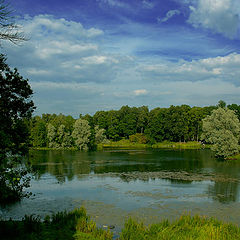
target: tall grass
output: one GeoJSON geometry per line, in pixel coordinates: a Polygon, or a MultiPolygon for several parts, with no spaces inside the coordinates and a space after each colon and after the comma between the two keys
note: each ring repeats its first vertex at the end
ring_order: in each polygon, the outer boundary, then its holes
{"type": "Polygon", "coordinates": [[[172,223],[166,220],[161,222],[157,224],[153,224],[147,227],[142,224],[135,221],[131,219],[129,219],[124,228],[120,236],[120,240],[156,240],[160,239],[167,240],[230,240],[235,240],[240,239],[240,228],[234,225],[230,224],[225,224],[215,219],[208,219],[204,217],[194,216],[196,217],[187,216],[183,216],[179,219],[172,223]]]}
{"type": "Polygon", "coordinates": [[[66,212],[60,212],[51,216],[46,216],[44,221],[40,221],[39,217],[30,216],[26,216],[20,221],[15,221],[11,220],[7,221],[0,221],[0,239],[5,240],[88,240],[105,239],[107,240],[112,239],[112,235],[109,231],[105,231],[97,228],[95,223],[91,221],[89,217],[88,217],[84,208],[79,209],[68,213],[66,212]]]}
{"type": "MultiPolygon", "coordinates": [[[[15,221],[11,220],[5,221],[0,221],[0,239],[5,240],[110,240],[113,238],[113,234],[108,230],[104,230],[96,227],[96,223],[91,220],[87,215],[85,209],[83,208],[70,212],[62,212],[46,217],[42,222],[39,217],[31,216],[26,216],[20,221],[15,221]]],[[[240,240],[240,228],[234,225],[223,223],[215,219],[197,216],[183,216],[171,223],[167,220],[147,226],[132,219],[129,219],[126,223],[120,234],[119,240],[200,240],[240,240]]]]}

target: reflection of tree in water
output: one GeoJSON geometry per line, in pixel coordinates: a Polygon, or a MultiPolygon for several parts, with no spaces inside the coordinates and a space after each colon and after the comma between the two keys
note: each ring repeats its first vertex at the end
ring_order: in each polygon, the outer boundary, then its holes
{"type": "Polygon", "coordinates": [[[216,175],[219,175],[221,176],[225,179],[224,183],[223,181],[214,182],[214,186],[209,186],[208,193],[209,195],[213,197],[213,199],[218,201],[222,203],[227,203],[234,202],[238,201],[239,187],[239,169],[240,165],[239,162],[231,161],[232,162],[227,162],[223,160],[219,159],[212,163],[212,169],[216,175]],[[231,181],[232,178],[237,179],[238,179],[238,182],[231,181]],[[230,179],[229,181],[227,180],[230,179]]]}
{"type": "Polygon", "coordinates": [[[194,181],[188,180],[174,179],[169,179],[169,181],[173,184],[190,184],[194,181]]]}
{"type": "Polygon", "coordinates": [[[33,170],[33,174],[36,179],[40,179],[42,175],[48,173],[56,177],[59,183],[64,183],[66,180],[71,181],[76,175],[79,179],[82,174],[90,174],[90,164],[89,162],[77,157],[73,157],[76,155],[74,152],[66,151],[62,151],[32,151],[29,156],[29,161],[33,170]]]}
{"type": "Polygon", "coordinates": [[[235,202],[238,200],[238,195],[239,183],[237,182],[215,182],[213,186],[209,186],[208,190],[208,194],[212,196],[214,200],[216,200],[222,203],[226,203],[235,202]]]}

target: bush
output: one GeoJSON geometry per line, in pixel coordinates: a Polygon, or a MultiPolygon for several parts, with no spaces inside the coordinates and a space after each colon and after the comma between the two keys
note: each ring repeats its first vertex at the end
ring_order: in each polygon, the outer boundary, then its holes
{"type": "Polygon", "coordinates": [[[143,134],[139,133],[135,133],[137,134],[131,135],[129,137],[129,141],[133,143],[136,143],[145,144],[149,142],[148,138],[143,134]]]}

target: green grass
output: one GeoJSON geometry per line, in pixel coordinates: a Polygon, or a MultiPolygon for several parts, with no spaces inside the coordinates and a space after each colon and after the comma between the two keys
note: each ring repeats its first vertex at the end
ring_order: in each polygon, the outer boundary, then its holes
{"type": "Polygon", "coordinates": [[[238,154],[227,158],[227,160],[235,160],[240,161],[240,154],[238,154]]]}
{"type": "Polygon", "coordinates": [[[108,231],[97,228],[95,223],[91,221],[89,217],[88,217],[84,208],[79,209],[69,213],[65,212],[60,212],[51,216],[46,216],[44,221],[40,221],[39,217],[30,216],[26,216],[20,221],[0,221],[0,238],[3,240],[93,240],[102,239],[107,240],[112,239],[112,233],[108,231]]]}
{"type": "Polygon", "coordinates": [[[171,142],[166,141],[158,143],[152,145],[152,148],[162,148],[179,149],[201,149],[205,147],[204,145],[203,145],[199,142],[192,141],[190,142],[171,142]]]}
{"type": "MultiPolygon", "coordinates": [[[[0,221],[0,236],[2,240],[110,240],[113,238],[113,234],[108,230],[104,230],[96,227],[96,223],[91,220],[87,215],[85,209],[83,208],[68,213],[62,212],[49,216],[45,217],[44,221],[40,221],[39,217],[26,216],[20,221],[15,221],[11,220],[5,221],[0,221]]],[[[130,218],[126,223],[120,234],[119,240],[210,240],[233,240],[240,239],[240,228],[232,224],[223,223],[215,219],[197,216],[183,216],[171,223],[167,220],[147,226],[130,218]]]]}
{"type": "MultiPolygon", "coordinates": [[[[112,148],[133,149],[145,149],[149,148],[160,149],[196,149],[209,148],[209,145],[203,145],[199,142],[194,141],[188,142],[173,142],[165,141],[153,144],[154,145],[148,144],[144,144],[132,142],[129,141],[129,139],[121,139],[123,140],[115,141],[110,141],[107,143],[97,144],[97,150],[102,150],[105,148],[112,148]]],[[[31,147],[31,149],[36,150],[68,150],[75,151],[79,150],[75,147],[67,148],[59,148],[39,147],[31,147]]]]}
{"type": "Polygon", "coordinates": [[[109,143],[103,144],[99,144],[98,150],[100,148],[120,148],[137,149],[145,149],[151,147],[151,145],[147,144],[143,144],[131,142],[127,139],[122,139],[122,140],[114,142],[115,141],[110,141],[109,143]]]}
{"type": "Polygon", "coordinates": [[[71,147],[65,148],[61,147],[57,148],[43,147],[30,147],[30,151],[31,149],[34,150],[67,150],[76,151],[79,150],[75,147],[71,147]]]}
{"type": "Polygon", "coordinates": [[[135,149],[144,149],[148,148],[159,149],[200,149],[209,147],[210,146],[203,145],[199,142],[173,142],[165,141],[153,144],[154,145],[146,144],[133,143],[126,139],[122,139],[122,140],[114,142],[112,141],[106,144],[99,144],[98,146],[98,150],[101,150],[105,148],[116,148],[135,149]]]}
{"type": "Polygon", "coordinates": [[[142,224],[135,221],[131,219],[129,219],[124,228],[120,236],[120,240],[161,240],[207,240],[231,240],[240,239],[240,228],[234,225],[230,224],[225,224],[215,219],[209,219],[202,217],[197,216],[193,217],[187,216],[183,216],[179,219],[172,223],[166,220],[162,222],[157,224],[153,224],[147,227],[142,224]]]}

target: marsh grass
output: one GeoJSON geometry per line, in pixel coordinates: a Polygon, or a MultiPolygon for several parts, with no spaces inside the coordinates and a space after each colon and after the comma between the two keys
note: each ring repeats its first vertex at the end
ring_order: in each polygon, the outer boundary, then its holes
{"type": "Polygon", "coordinates": [[[148,148],[159,149],[200,149],[208,147],[208,145],[204,145],[199,142],[194,141],[190,142],[173,142],[165,141],[153,144],[143,144],[131,142],[127,139],[122,139],[122,140],[115,142],[112,141],[106,144],[99,144],[98,146],[98,150],[101,150],[105,148],[116,148],[135,149],[144,149],[148,148]]]}
{"type": "Polygon", "coordinates": [[[172,223],[166,220],[161,222],[157,224],[153,224],[147,227],[142,224],[130,218],[125,224],[125,226],[120,236],[120,240],[158,240],[162,239],[167,240],[223,240],[231,240],[240,239],[240,228],[234,225],[230,224],[225,224],[213,218],[209,219],[204,217],[194,216],[195,217],[187,216],[183,216],[179,219],[172,223]]]}
{"type": "Polygon", "coordinates": [[[206,147],[206,146],[201,144],[201,142],[192,141],[190,142],[174,142],[162,141],[164,142],[157,143],[152,145],[152,148],[173,149],[201,149],[206,147]]]}
{"type": "MultiPolygon", "coordinates": [[[[15,221],[11,220],[5,221],[0,221],[0,236],[2,240],[110,240],[113,238],[113,234],[108,230],[104,230],[96,227],[96,223],[92,221],[86,213],[84,207],[70,212],[60,212],[51,216],[46,216],[42,222],[39,217],[31,215],[32,216],[26,216],[20,221],[15,221]]],[[[215,219],[197,216],[192,217],[187,215],[181,217],[177,220],[171,223],[167,220],[147,226],[130,218],[126,223],[120,234],[119,240],[210,240],[235,240],[240,239],[240,228],[234,225],[223,223],[215,219]]]]}
{"type": "Polygon", "coordinates": [[[15,221],[11,220],[5,221],[0,221],[0,238],[3,240],[81,240],[86,240],[107,239],[112,239],[112,235],[109,231],[105,231],[97,228],[95,223],[91,221],[89,217],[88,217],[84,208],[81,208],[68,213],[66,212],[60,212],[51,216],[46,216],[43,222],[39,217],[32,216],[26,216],[20,221],[15,221]]]}

